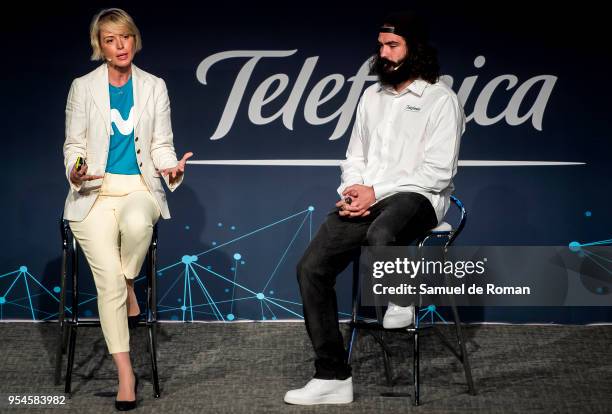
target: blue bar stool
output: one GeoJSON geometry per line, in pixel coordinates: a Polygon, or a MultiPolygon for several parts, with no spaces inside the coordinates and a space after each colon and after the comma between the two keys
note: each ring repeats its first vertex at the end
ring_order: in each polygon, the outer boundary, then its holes
{"type": "MultiPolygon", "coordinates": [[[[358,316],[360,288],[360,277],[357,260],[353,265],[352,314],[350,323],[351,333],[348,345],[348,361],[350,365],[353,348],[358,330],[363,330],[372,334],[382,348],[384,364],[387,382],[389,386],[393,385],[390,363],[390,352],[384,341],[384,332],[397,332],[411,335],[413,339],[413,405],[418,406],[420,402],[419,347],[419,334],[425,329],[432,329],[442,342],[462,364],[468,388],[469,394],[476,395],[464,338],[461,327],[461,323],[453,295],[449,295],[456,333],[457,348],[451,344],[435,326],[419,326],[418,321],[419,308],[415,306],[416,323],[414,327],[395,329],[383,329],[382,324],[382,310],[380,306],[376,306],[377,322],[360,321],[358,316]]],[[[445,221],[419,238],[416,243],[419,248],[423,247],[428,240],[433,239],[445,240],[443,247],[445,252],[448,247],[452,245],[464,228],[467,220],[467,212],[462,202],[454,196],[450,196],[451,202],[459,211],[460,215],[457,225],[454,227],[445,221]]],[[[392,397],[405,397],[410,395],[403,393],[392,393],[388,392],[381,395],[392,397]]]]}

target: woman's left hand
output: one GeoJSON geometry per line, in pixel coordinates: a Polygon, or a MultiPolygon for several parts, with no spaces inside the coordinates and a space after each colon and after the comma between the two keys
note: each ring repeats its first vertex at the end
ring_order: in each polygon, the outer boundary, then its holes
{"type": "Polygon", "coordinates": [[[184,173],[185,167],[187,160],[193,156],[193,152],[187,152],[178,163],[176,167],[161,170],[161,174],[164,176],[169,176],[169,180],[170,184],[174,184],[184,173]]]}

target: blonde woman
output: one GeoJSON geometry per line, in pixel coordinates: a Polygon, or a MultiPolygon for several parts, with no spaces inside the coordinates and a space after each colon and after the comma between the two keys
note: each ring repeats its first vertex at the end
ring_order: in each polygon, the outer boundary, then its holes
{"type": "Polygon", "coordinates": [[[63,150],[65,169],[70,188],[65,205],[64,214],[90,265],[97,291],[98,308],[103,334],[118,371],[119,383],[115,405],[118,410],[125,411],[136,407],[137,379],[132,369],[129,352],[128,316],[138,316],[140,311],[133,288],[133,280],[139,273],[151,239],[153,227],[160,216],[167,220],[170,216],[160,177],[164,179],[169,189],[173,191],[182,183],[186,160],[194,154],[187,152],[179,162],[174,151],[168,94],[164,81],[136,67],[132,62],[135,55],[142,47],[141,35],[132,18],[123,10],[114,8],[103,10],[94,17],[90,27],[90,39],[93,50],[92,59],[105,62],[93,71],[73,81],[67,100],[65,139],[63,150]],[[85,164],[76,163],[79,157],[85,164]]]}

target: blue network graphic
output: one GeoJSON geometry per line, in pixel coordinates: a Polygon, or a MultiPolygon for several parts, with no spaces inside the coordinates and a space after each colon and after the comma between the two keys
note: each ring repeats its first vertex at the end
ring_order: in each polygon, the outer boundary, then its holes
{"type": "Polygon", "coordinates": [[[61,289],[56,286],[53,290],[55,293],[46,288],[35,276],[31,274],[26,266],[20,266],[19,269],[0,275],[0,286],[9,285],[5,290],[1,289],[2,295],[0,298],[0,320],[10,319],[11,317],[5,319],[5,309],[9,307],[16,311],[20,319],[29,318],[33,320],[45,319],[53,316],[57,316],[57,312],[53,314],[34,306],[44,300],[45,294],[59,305],[59,300],[58,295],[61,289]]]}
{"type": "MultiPolygon", "coordinates": [[[[176,262],[166,265],[158,262],[158,311],[160,320],[229,322],[244,320],[271,320],[304,318],[295,276],[295,264],[312,238],[312,215],[315,207],[310,206],[304,210],[241,234],[235,226],[217,222],[215,227],[224,234],[217,234],[222,241],[211,241],[207,249],[195,254],[184,254],[178,257],[176,262]]],[[[43,279],[31,273],[27,266],[23,265],[0,276],[0,320],[57,320],[60,294],[59,276],[46,275],[47,284],[51,283],[53,287],[46,287],[43,279]]],[[[612,259],[594,250],[599,246],[612,246],[612,239],[584,243],[573,241],[567,245],[569,249],[583,259],[580,271],[584,287],[597,294],[610,294],[612,284],[612,259]]],[[[81,283],[79,306],[83,317],[96,317],[96,294],[85,289],[81,283]]],[[[419,309],[416,323],[434,323],[436,319],[446,323],[433,304],[419,309]]],[[[143,275],[135,280],[143,286],[147,278],[143,275]]],[[[341,318],[349,317],[350,313],[338,312],[341,318]]],[[[586,211],[584,217],[591,218],[591,211],[586,211]]],[[[66,314],[70,316],[71,308],[65,307],[66,314]]],[[[184,230],[189,231],[191,226],[186,225],[184,230]]],[[[145,303],[141,301],[143,311],[145,303]]]]}
{"type": "MultiPolygon", "coordinates": [[[[301,303],[275,295],[274,284],[282,265],[288,265],[290,270],[288,276],[295,279],[294,263],[286,263],[286,258],[295,245],[296,240],[301,236],[309,242],[312,237],[312,214],[315,208],[311,206],[304,210],[231,239],[222,243],[212,242],[213,247],[194,255],[186,254],[178,262],[158,268],[157,276],[161,283],[165,277],[175,279],[158,299],[158,315],[170,314],[170,320],[190,321],[211,319],[224,322],[240,320],[273,320],[291,318],[302,318],[301,303]],[[270,269],[262,269],[260,264],[255,268],[248,266],[249,254],[239,249],[239,243],[280,225],[291,226],[293,235],[287,243],[279,249],[270,269]],[[229,255],[232,266],[227,270],[220,270],[207,263],[213,253],[220,250],[229,255]]],[[[223,227],[223,222],[218,222],[217,227],[223,227]]],[[[267,252],[271,257],[274,252],[268,250],[267,252]]],[[[140,277],[136,282],[146,280],[140,277]]],[[[231,226],[229,230],[235,230],[235,226],[231,226]]],[[[303,245],[298,253],[302,253],[303,245]]]]}
{"type": "Polygon", "coordinates": [[[432,325],[435,324],[436,318],[445,324],[448,323],[437,310],[436,305],[431,304],[426,307],[419,309],[419,312],[415,319],[415,323],[416,327],[424,325],[428,322],[432,325]]]}
{"type": "Polygon", "coordinates": [[[592,249],[601,246],[612,245],[612,239],[583,243],[575,241],[570,242],[568,246],[571,251],[577,254],[582,258],[585,259],[579,271],[584,286],[595,294],[602,295],[611,293],[612,273],[612,257],[605,257],[592,249]]]}
{"type": "MultiPolygon", "coordinates": [[[[592,265],[594,265],[605,272],[605,275],[612,277],[612,260],[594,252],[587,247],[612,245],[612,239],[583,243],[576,241],[570,242],[568,246],[571,251],[578,254],[582,257],[588,259],[592,265]]],[[[607,293],[604,286],[599,286],[595,289],[597,293],[607,293]]],[[[586,210],[583,215],[587,218],[592,218],[592,211],[586,210]]]]}
{"type": "MultiPolygon", "coordinates": [[[[182,321],[213,320],[227,322],[239,320],[269,320],[302,318],[302,305],[292,297],[280,297],[275,290],[275,281],[284,265],[284,277],[291,277],[295,282],[295,263],[286,260],[290,253],[300,254],[312,237],[312,215],[315,208],[311,206],[304,210],[222,242],[212,241],[211,248],[196,254],[185,254],[175,263],[168,265],[158,264],[157,278],[158,282],[158,311],[160,321],[165,319],[182,321]],[[265,254],[273,261],[271,268],[266,270],[256,265],[257,260],[249,260],[248,251],[241,250],[240,243],[283,226],[284,235],[288,227],[291,238],[275,253],[268,249],[265,254]],[[217,252],[231,256],[231,267],[227,269],[213,267],[208,261],[217,252]],[[298,237],[302,242],[299,247],[295,248],[298,237]]],[[[23,265],[19,269],[0,275],[0,320],[13,319],[52,320],[58,317],[60,286],[48,288],[23,265]],[[11,316],[7,318],[5,310],[11,308],[11,316]]],[[[96,294],[85,290],[81,282],[79,307],[82,317],[95,317],[96,294]]],[[[136,279],[136,283],[146,283],[146,277],[142,274],[136,279]]],[[[236,226],[228,226],[229,231],[236,232],[236,226]]],[[[69,305],[71,292],[67,290],[67,302],[69,305]]],[[[64,311],[70,316],[71,308],[67,306],[64,311]]],[[[220,222],[216,225],[221,229],[224,223],[220,222]]],[[[296,288],[290,294],[298,295],[296,288]]],[[[145,303],[140,302],[143,311],[145,303]]],[[[85,276],[82,270],[80,277],[85,276]]]]}

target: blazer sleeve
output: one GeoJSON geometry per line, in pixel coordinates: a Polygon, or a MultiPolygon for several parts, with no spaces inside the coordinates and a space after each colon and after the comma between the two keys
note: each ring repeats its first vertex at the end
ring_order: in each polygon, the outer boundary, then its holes
{"type": "Polygon", "coordinates": [[[81,188],[81,185],[76,185],[70,181],[70,173],[75,163],[78,156],[86,158],[86,146],[87,118],[85,108],[86,91],[79,79],[75,79],[72,83],[68,95],[65,112],[65,141],[63,147],[65,174],[71,189],[78,192],[81,188]]]}
{"type": "MultiPolygon", "coordinates": [[[[161,170],[177,166],[178,162],[173,143],[173,134],[171,126],[171,116],[170,103],[167,88],[163,79],[158,78],[154,93],[155,105],[155,117],[151,145],[151,155],[154,166],[157,170],[161,170]]],[[[174,191],[183,181],[184,175],[171,185],[168,175],[163,177],[165,182],[170,191],[174,191]]]]}

